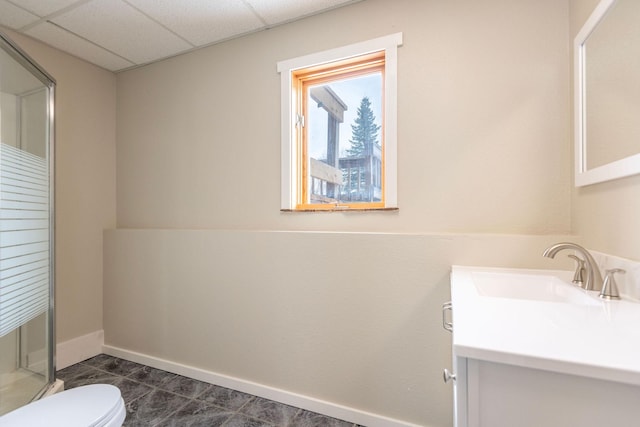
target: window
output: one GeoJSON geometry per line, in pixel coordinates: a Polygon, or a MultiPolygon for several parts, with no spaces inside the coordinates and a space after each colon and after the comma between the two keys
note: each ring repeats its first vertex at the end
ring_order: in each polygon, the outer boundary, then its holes
{"type": "Polygon", "coordinates": [[[282,84],[282,191],[281,206],[283,210],[307,211],[312,210],[356,210],[397,208],[396,185],[397,178],[396,163],[396,49],[403,42],[401,33],[278,63],[282,84]]]}

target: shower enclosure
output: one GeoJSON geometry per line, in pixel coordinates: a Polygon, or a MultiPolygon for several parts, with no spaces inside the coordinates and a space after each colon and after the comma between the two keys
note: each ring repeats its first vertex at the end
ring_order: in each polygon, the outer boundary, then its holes
{"type": "Polygon", "coordinates": [[[54,270],[54,239],[53,196],[54,183],[53,140],[53,121],[55,81],[7,37],[0,32],[0,415],[8,412],[42,396],[55,381],[55,342],[53,308],[54,270]]]}

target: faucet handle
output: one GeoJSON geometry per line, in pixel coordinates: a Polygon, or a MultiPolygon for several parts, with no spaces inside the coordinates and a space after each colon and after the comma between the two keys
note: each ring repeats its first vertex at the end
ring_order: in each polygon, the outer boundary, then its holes
{"type": "Polygon", "coordinates": [[[599,296],[604,299],[610,300],[615,299],[620,299],[619,292],[615,281],[614,274],[617,273],[627,273],[622,269],[616,268],[614,269],[605,270],[605,277],[600,295],[599,296]]]}
{"type": "Polygon", "coordinates": [[[568,257],[573,259],[577,262],[576,268],[572,282],[582,288],[584,288],[584,283],[585,265],[586,261],[583,259],[575,255],[568,255],[568,257]]]}

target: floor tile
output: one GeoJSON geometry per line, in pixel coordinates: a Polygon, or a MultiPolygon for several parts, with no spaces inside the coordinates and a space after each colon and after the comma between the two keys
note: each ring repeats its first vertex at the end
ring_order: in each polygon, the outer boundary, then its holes
{"type": "Polygon", "coordinates": [[[158,369],[146,366],[144,366],[141,368],[136,370],[127,376],[129,378],[133,380],[153,386],[163,388],[166,384],[178,375],[171,373],[158,369]]]}
{"type": "Polygon", "coordinates": [[[125,376],[133,374],[135,370],[142,369],[144,365],[118,358],[114,358],[99,366],[99,368],[113,374],[121,375],[125,376]]]}
{"type": "Polygon", "coordinates": [[[232,417],[228,422],[224,424],[224,427],[274,427],[277,425],[254,419],[242,414],[237,414],[232,417]]]}
{"type": "Polygon", "coordinates": [[[127,414],[126,424],[155,426],[186,405],[191,401],[187,398],[164,391],[156,389],[147,394],[126,404],[127,414]]]}
{"type": "Polygon", "coordinates": [[[174,413],[167,419],[160,423],[157,427],[220,427],[236,413],[204,402],[192,400],[191,402],[174,413]]]}
{"type": "Polygon", "coordinates": [[[253,396],[245,393],[214,385],[198,397],[197,399],[210,403],[232,410],[238,410],[249,401],[253,398],[253,396]]]}
{"type": "Polygon", "coordinates": [[[139,398],[153,391],[154,389],[152,386],[142,383],[131,380],[127,378],[117,376],[113,381],[108,383],[115,386],[119,388],[123,399],[126,402],[130,402],[139,398]]]}
{"type": "Polygon", "coordinates": [[[348,423],[348,422],[332,418],[319,414],[305,410],[301,410],[301,411],[296,418],[294,425],[297,427],[352,427],[354,423],[348,423]]]}
{"type": "Polygon", "coordinates": [[[204,382],[178,375],[163,385],[163,389],[167,390],[171,392],[191,398],[196,398],[208,390],[212,385],[204,382]]]}
{"type": "Polygon", "coordinates": [[[66,382],[76,377],[87,373],[93,369],[91,366],[85,365],[81,363],[77,363],[79,364],[72,365],[68,367],[58,371],[56,377],[66,382]]]}
{"type": "Polygon", "coordinates": [[[105,364],[106,363],[116,359],[114,356],[110,356],[105,354],[100,354],[98,355],[93,357],[82,362],[80,363],[82,364],[91,366],[95,367],[99,367],[105,364]]]}
{"type": "Polygon", "coordinates": [[[127,411],[124,427],[318,427],[363,427],[283,404],[227,388],[192,379],[115,357],[102,354],[58,371],[57,376],[65,381],[65,389],[84,385],[102,383],[115,385],[120,389],[127,411]]]}
{"type": "Polygon", "coordinates": [[[68,389],[91,384],[107,383],[110,384],[115,381],[119,379],[120,377],[98,369],[89,366],[89,369],[85,370],[80,374],[75,376],[70,379],[65,381],[65,389],[68,389]]]}
{"type": "Polygon", "coordinates": [[[294,418],[300,409],[273,401],[261,398],[255,398],[241,408],[240,412],[254,418],[274,423],[280,426],[291,426],[294,418]]]}

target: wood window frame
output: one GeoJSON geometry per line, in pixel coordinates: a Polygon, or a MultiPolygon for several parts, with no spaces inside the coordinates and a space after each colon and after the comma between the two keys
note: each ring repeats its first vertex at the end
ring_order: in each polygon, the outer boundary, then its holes
{"type": "MultiPolygon", "coordinates": [[[[384,101],[385,51],[380,51],[330,63],[297,70],[292,73],[292,80],[298,94],[296,110],[304,117],[309,117],[308,110],[308,99],[309,87],[333,81],[365,76],[377,73],[382,74],[382,96],[384,101]]],[[[300,156],[298,160],[298,168],[300,172],[297,178],[300,182],[301,196],[296,205],[296,210],[318,210],[353,209],[358,210],[384,208],[384,178],[382,182],[382,200],[378,202],[359,202],[311,203],[310,191],[312,178],[308,170],[310,162],[308,151],[309,139],[308,135],[309,131],[309,126],[297,126],[297,131],[300,156]]],[[[382,154],[382,174],[384,177],[384,107],[383,109],[381,142],[382,154]]]]}
{"type": "Polygon", "coordinates": [[[375,39],[280,62],[276,65],[281,77],[281,211],[349,210],[374,210],[397,209],[397,47],[402,45],[402,32],[375,39]],[[374,66],[380,66],[382,70],[383,99],[381,136],[383,150],[382,179],[383,198],[381,202],[337,204],[317,204],[305,203],[308,176],[303,126],[297,126],[299,110],[305,100],[303,83],[311,81],[320,82],[324,79],[336,79],[335,75],[346,76],[350,73],[359,74],[369,74],[374,66]]]}

